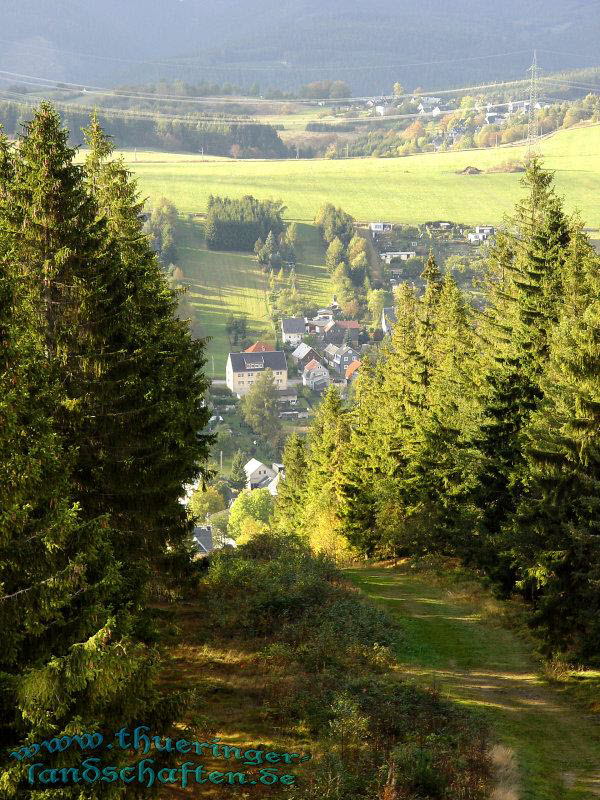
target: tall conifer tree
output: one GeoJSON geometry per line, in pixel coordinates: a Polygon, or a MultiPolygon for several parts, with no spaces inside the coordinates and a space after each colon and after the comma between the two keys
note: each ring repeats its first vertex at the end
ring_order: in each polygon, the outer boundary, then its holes
{"type": "Polygon", "coordinates": [[[564,305],[560,321],[553,334],[549,359],[541,384],[544,399],[526,429],[525,446],[528,487],[509,528],[510,551],[526,594],[535,604],[535,621],[543,635],[548,651],[597,663],[600,650],[600,260],[584,237],[576,235],[567,255],[564,305]]]}

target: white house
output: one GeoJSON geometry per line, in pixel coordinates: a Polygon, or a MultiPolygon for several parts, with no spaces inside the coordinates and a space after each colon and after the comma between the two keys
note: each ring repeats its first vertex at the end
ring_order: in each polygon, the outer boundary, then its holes
{"type": "Polygon", "coordinates": [[[285,343],[294,345],[298,345],[302,340],[306,333],[306,320],[303,318],[285,318],[281,320],[282,340],[285,343]]]}
{"type": "Polygon", "coordinates": [[[393,252],[388,252],[380,253],[380,257],[383,261],[389,265],[394,260],[399,260],[406,261],[413,258],[417,257],[416,251],[397,251],[393,252]]]}
{"type": "Polygon", "coordinates": [[[330,383],[330,378],[328,370],[318,360],[314,359],[305,366],[302,376],[303,385],[308,387],[313,390],[319,392],[324,390],[330,383]]]}
{"type": "Polygon", "coordinates": [[[496,229],[492,226],[478,226],[475,228],[475,232],[479,234],[494,235],[496,229]]]}
{"type": "Polygon", "coordinates": [[[245,464],[244,468],[246,475],[246,488],[251,490],[259,488],[267,488],[269,484],[274,478],[276,474],[275,470],[256,459],[253,458],[245,464]]]}
{"type": "Polygon", "coordinates": [[[486,241],[488,237],[488,235],[484,233],[468,233],[468,241],[471,243],[480,243],[486,241]]]}
{"type": "Polygon", "coordinates": [[[393,227],[393,223],[381,222],[371,222],[369,225],[369,229],[374,233],[379,233],[388,232],[392,231],[393,227]]]}

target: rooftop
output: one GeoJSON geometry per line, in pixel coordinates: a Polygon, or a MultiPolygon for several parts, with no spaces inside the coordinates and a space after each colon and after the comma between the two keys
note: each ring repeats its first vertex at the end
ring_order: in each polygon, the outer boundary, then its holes
{"type": "Polygon", "coordinates": [[[312,359],[311,361],[307,363],[304,369],[305,372],[314,370],[315,369],[322,368],[322,366],[319,361],[315,360],[317,359],[312,359]]]}
{"type": "Polygon", "coordinates": [[[271,352],[275,352],[275,348],[271,345],[265,342],[259,341],[244,351],[246,353],[271,352]]]}
{"type": "Polygon", "coordinates": [[[361,361],[354,361],[346,368],[345,375],[346,379],[351,378],[361,365],[361,361]]]}
{"type": "Polygon", "coordinates": [[[262,371],[268,369],[279,371],[287,371],[287,365],[286,357],[284,351],[267,351],[258,353],[230,353],[229,357],[234,372],[262,371]]]}
{"type": "Polygon", "coordinates": [[[284,334],[304,334],[306,331],[306,324],[304,318],[285,318],[281,320],[282,330],[284,334]]]}
{"type": "Polygon", "coordinates": [[[302,359],[312,350],[311,346],[303,342],[296,347],[297,348],[293,351],[292,356],[297,359],[302,359]]]}

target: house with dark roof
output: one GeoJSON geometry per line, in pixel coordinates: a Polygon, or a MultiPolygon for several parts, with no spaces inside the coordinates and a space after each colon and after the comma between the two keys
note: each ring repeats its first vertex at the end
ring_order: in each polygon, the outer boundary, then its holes
{"type": "Polygon", "coordinates": [[[226,368],[226,385],[233,393],[240,397],[246,394],[251,389],[259,375],[268,370],[273,371],[273,380],[275,388],[279,390],[287,389],[287,362],[285,353],[281,351],[267,351],[255,353],[229,353],[226,368]]]}
{"type": "Polygon", "coordinates": [[[346,345],[339,347],[330,344],[325,350],[325,357],[330,367],[341,376],[345,376],[346,368],[354,361],[360,361],[360,356],[358,351],[351,347],[346,345]]]}
{"type": "Polygon", "coordinates": [[[318,359],[318,353],[309,345],[303,342],[290,354],[292,358],[296,363],[301,372],[308,363],[314,359],[318,359]]]}
{"type": "Polygon", "coordinates": [[[206,526],[197,526],[194,528],[193,535],[194,541],[199,552],[202,555],[208,554],[214,549],[213,544],[212,527],[208,525],[206,526]]]}
{"type": "Polygon", "coordinates": [[[326,344],[331,344],[340,345],[347,340],[352,344],[357,344],[360,332],[360,325],[357,321],[351,320],[333,320],[325,326],[323,336],[326,344]]]}
{"type": "Polygon", "coordinates": [[[298,317],[296,318],[283,318],[281,321],[282,341],[286,344],[298,345],[306,334],[306,319],[298,317]]]}
{"type": "Polygon", "coordinates": [[[235,540],[220,535],[214,536],[212,526],[208,525],[194,527],[193,537],[197,552],[200,557],[206,556],[215,550],[225,547],[237,547],[235,540]]]}

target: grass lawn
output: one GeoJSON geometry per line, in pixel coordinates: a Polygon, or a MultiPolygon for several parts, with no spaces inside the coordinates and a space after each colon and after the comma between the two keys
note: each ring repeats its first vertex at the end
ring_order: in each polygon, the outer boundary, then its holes
{"type": "Polygon", "coordinates": [[[479,710],[487,716],[499,740],[514,752],[520,769],[520,786],[514,787],[515,793],[500,796],[512,800],[591,800],[600,796],[600,732],[596,718],[573,707],[563,695],[545,682],[538,673],[539,666],[524,641],[488,613],[486,605],[493,602],[486,594],[472,596],[447,579],[412,572],[407,566],[396,569],[374,568],[349,570],[350,577],[370,597],[398,616],[406,633],[406,640],[398,655],[407,674],[421,683],[437,686],[454,700],[479,710]]]}
{"type": "MultiPolygon", "coordinates": [[[[128,153],[129,164],[138,176],[142,193],[151,196],[166,196],[182,211],[203,211],[210,193],[238,197],[251,193],[260,199],[281,198],[287,206],[289,218],[310,221],[321,204],[328,201],[340,205],[359,220],[385,219],[414,223],[442,217],[469,224],[498,224],[520,196],[519,174],[497,173],[458,176],[457,171],[471,165],[483,170],[508,160],[523,158],[526,152],[523,147],[502,147],[493,149],[421,155],[395,159],[301,160],[221,160],[172,154],[138,153],[136,163],[128,153]]],[[[586,224],[600,228],[600,125],[562,131],[538,144],[546,166],[556,171],[557,189],[565,196],[569,210],[579,209],[586,224]]]]}
{"type": "MultiPolygon", "coordinates": [[[[211,337],[208,347],[207,376],[224,379],[227,355],[231,348],[225,325],[230,315],[247,314],[249,338],[266,340],[275,343],[275,330],[269,317],[267,304],[268,278],[250,253],[221,252],[208,250],[205,245],[202,222],[186,220],[180,222],[178,234],[178,264],[184,272],[190,300],[196,313],[198,335],[211,337]]],[[[325,253],[318,231],[312,226],[301,224],[299,228],[299,261],[296,271],[298,288],[309,304],[321,305],[331,302],[330,278],[323,265],[325,253]]]]}

